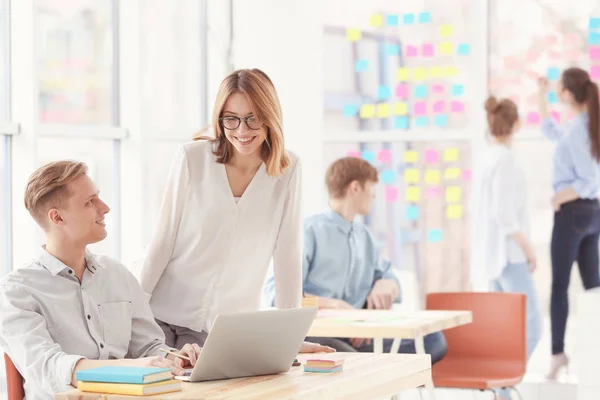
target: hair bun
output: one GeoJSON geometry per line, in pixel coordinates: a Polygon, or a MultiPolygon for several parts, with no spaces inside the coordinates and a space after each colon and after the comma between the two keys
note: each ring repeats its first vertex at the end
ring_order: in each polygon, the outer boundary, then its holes
{"type": "Polygon", "coordinates": [[[485,109],[488,113],[492,113],[495,112],[499,104],[497,100],[494,96],[489,96],[485,103],[485,109]]]}

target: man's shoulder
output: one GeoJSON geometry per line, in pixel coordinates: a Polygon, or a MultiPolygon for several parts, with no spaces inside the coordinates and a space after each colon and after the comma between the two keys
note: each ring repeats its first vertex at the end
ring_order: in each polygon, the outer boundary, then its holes
{"type": "Polygon", "coordinates": [[[11,286],[31,286],[35,287],[36,283],[45,277],[51,276],[50,272],[36,259],[33,259],[17,269],[12,271],[0,280],[0,287],[5,288],[11,286]]]}

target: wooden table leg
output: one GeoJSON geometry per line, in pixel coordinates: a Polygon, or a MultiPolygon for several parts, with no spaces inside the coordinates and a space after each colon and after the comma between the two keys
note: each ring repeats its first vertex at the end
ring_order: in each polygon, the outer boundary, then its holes
{"type": "Polygon", "coordinates": [[[377,338],[373,339],[373,349],[374,353],[378,353],[379,354],[383,353],[383,338],[377,338]]]}
{"type": "MultiPolygon", "coordinates": [[[[424,347],[424,340],[423,336],[418,336],[420,337],[415,338],[415,345],[416,353],[419,354],[426,354],[424,347]]],[[[428,396],[429,400],[435,400],[435,395],[432,377],[426,385],[425,383],[426,390],[427,388],[428,396]]]]}

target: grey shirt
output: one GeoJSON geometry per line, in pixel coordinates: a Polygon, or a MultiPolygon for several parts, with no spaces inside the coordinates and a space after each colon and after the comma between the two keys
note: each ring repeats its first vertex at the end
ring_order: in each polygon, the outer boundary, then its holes
{"type": "Polygon", "coordinates": [[[86,252],[87,268],[80,283],[74,271],[42,248],[38,258],[28,266],[14,271],[0,282],[0,346],[11,358],[25,380],[25,393],[28,400],[52,399],[55,392],[71,389],[70,383],[74,365],[82,358],[100,360],[126,358],[137,358],[161,354],[159,348],[164,346],[164,333],[156,323],[146,298],[136,278],[118,261],[86,252]]]}

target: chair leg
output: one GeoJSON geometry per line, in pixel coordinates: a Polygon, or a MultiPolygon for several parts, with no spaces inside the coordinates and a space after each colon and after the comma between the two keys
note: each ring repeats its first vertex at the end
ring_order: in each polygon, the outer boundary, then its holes
{"type": "Polygon", "coordinates": [[[523,400],[522,396],[517,388],[513,386],[514,387],[510,387],[507,389],[510,389],[516,392],[518,396],[519,400],[523,400]]]}
{"type": "Polygon", "coordinates": [[[499,399],[497,393],[494,389],[480,389],[481,392],[485,392],[490,391],[494,396],[494,400],[498,400],[499,399]]]}

